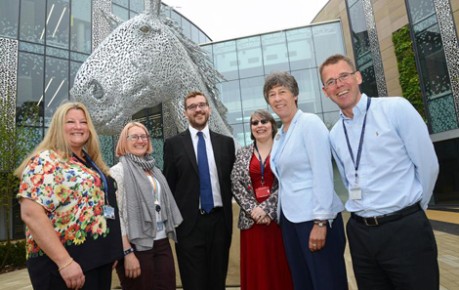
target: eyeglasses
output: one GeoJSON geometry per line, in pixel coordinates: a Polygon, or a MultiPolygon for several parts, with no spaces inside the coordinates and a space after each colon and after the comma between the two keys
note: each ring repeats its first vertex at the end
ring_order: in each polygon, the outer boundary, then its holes
{"type": "Polygon", "coordinates": [[[260,123],[263,125],[267,124],[269,121],[265,119],[261,119],[263,120],[255,120],[251,121],[251,125],[254,126],[256,126],[260,123]]]}
{"type": "Polygon", "coordinates": [[[149,136],[147,135],[130,135],[126,138],[128,138],[128,140],[134,141],[138,141],[139,139],[139,138],[143,141],[144,141],[148,140],[149,136]]]}
{"type": "Polygon", "coordinates": [[[199,107],[201,109],[206,109],[204,108],[208,107],[208,103],[200,102],[202,103],[192,104],[186,107],[187,110],[194,111],[199,107]]]}
{"type": "Polygon", "coordinates": [[[344,82],[348,80],[350,76],[355,74],[358,71],[353,71],[355,72],[349,72],[341,73],[338,78],[332,78],[326,81],[324,85],[325,88],[335,87],[337,85],[337,81],[344,82]]]}

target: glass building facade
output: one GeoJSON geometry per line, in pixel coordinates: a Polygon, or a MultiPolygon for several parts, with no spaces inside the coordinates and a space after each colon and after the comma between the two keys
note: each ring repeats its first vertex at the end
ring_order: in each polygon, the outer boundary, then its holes
{"type": "Polygon", "coordinates": [[[338,53],[345,54],[341,25],[340,21],[335,21],[252,36],[207,44],[203,46],[209,53],[217,70],[224,76],[225,80],[218,84],[222,100],[228,110],[227,119],[233,130],[233,134],[242,146],[251,143],[249,121],[250,115],[254,110],[262,108],[269,109],[263,95],[264,78],[270,73],[276,71],[288,71],[296,78],[300,91],[298,102],[299,108],[305,112],[317,113],[329,128],[338,120],[338,107],[322,94],[318,67],[328,56],[338,53]]]}

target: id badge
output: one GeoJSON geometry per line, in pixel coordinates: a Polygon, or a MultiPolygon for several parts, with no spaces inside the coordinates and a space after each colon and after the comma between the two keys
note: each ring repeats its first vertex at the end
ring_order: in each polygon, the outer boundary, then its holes
{"type": "Polygon", "coordinates": [[[262,198],[266,197],[270,195],[270,188],[267,186],[263,186],[255,189],[255,193],[257,198],[262,198]]]}
{"type": "Polygon", "coordinates": [[[359,185],[349,186],[349,198],[352,200],[358,200],[362,199],[362,194],[361,189],[359,185]]]}
{"type": "Polygon", "coordinates": [[[109,205],[104,205],[103,208],[103,214],[105,218],[110,219],[115,219],[115,211],[113,207],[109,205]]]}
{"type": "Polygon", "coordinates": [[[164,228],[164,222],[160,221],[162,222],[157,222],[157,231],[162,231],[164,228]]]}

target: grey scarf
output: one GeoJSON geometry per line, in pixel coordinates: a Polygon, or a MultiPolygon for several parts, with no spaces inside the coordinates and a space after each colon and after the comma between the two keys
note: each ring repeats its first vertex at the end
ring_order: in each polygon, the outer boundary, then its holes
{"type": "Polygon", "coordinates": [[[119,158],[123,167],[125,192],[127,216],[129,226],[127,230],[130,242],[136,245],[137,250],[147,250],[152,248],[156,232],[156,214],[154,200],[153,187],[144,171],[151,171],[160,185],[161,192],[157,193],[161,195],[161,218],[165,225],[167,235],[176,241],[175,228],[181,223],[182,218],[165,178],[159,169],[155,165],[155,160],[150,156],[141,157],[131,154],[127,154],[119,158]]]}

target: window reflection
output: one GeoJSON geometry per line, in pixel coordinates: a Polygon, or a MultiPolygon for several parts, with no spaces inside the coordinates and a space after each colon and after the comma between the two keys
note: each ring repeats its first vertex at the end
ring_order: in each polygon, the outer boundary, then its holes
{"type": "Polygon", "coordinates": [[[239,63],[239,72],[240,78],[243,78],[255,76],[261,76],[264,74],[263,69],[263,59],[261,45],[261,40],[259,36],[254,37],[244,38],[237,41],[237,52],[239,63]]]}
{"type": "Polygon", "coordinates": [[[288,45],[288,52],[290,67],[291,70],[296,70],[300,69],[309,68],[315,66],[315,57],[313,45],[312,40],[312,35],[311,28],[302,28],[304,29],[293,30],[286,33],[288,45]]]}
{"type": "Polygon", "coordinates": [[[0,1],[0,36],[10,37],[13,38],[17,38],[18,23],[19,11],[19,1],[0,1]]]}
{"type": "Polygon", "coordinates": [[[214,65],[217,70],[224,76],[226,80],[232,80],[238,78],[238,63],[236,51],[235,41],[228,41],[226,42],[218,43],[214,45],[214,50],[213,48],[214,56],[214,65]]]}
{"type": "Polygon", "coordinates": [[[311,69],[291,72],[297,81],[299,88],[298,105],[301,110],[305,112],[316,113],[322,111],[320,98],[321,96],[318,85],[317,72],[317,68],[311,69]]]}
{"type": "Polygon", "coordinates": [[[40,38],[41,40],[46,34],[46,44],[58,47],[67,48],[68,50],[69,44],[69,0],[48,0],[48,8],[46,20],[46,29],[43,29],[41,33],[40,38]]]}
{"type": "Polygon", "coordinates": [[[38,102],[40,105],[43,101],[45,117],[45,125],[48,126],[56,109],[63,101],[68,99],[68,92],[69,88],[68,79],[68,74],[69,68],[68,61],[49,57],[46,57],[46,67],[45,84],[44,97],[40,98],[38,102]]]}
{"type": "Polygon", "coordinates": [[[235,80],[233,81],[229,81],[218,84],[218,88],[220,92],[220,96],[222,101],[225,105],[228,111],[227,110],[226,116],[228,123],[233,124],[241,122],[242,118],[241,108],[242,108],[240,93],[239,80],[235,80]]]}
{"type": "Polygon", "coordinates": [[[20,39],[31,42],[39,43],[43,44],[45,39],[42,35],[45,27],[46,11],[46,0],[21,0],[20,35],[20,39]]]}
{"type": "Polygon", "coordinates": [[[34,108],[38,107],[41,108],[38,112],[41,117],[43,113],[42,108],[38,102],[43,91],[44,60],[43,56],[21,52],[19,53],[18,70],[18,79],[17,102],[16,100],[17,108],[17,118],[20,123],[24,125],[40,125],[39,117],[37,116],[37,112],[34,108]],[[32,108],[35,114],[31,116],[28,114],[32,108]]]}
{"type": "Polygon", "coordinates": [[[79,0],[77,1],[72,1],[72,7],[71,30],[71,44],[70,46],[71,50],[87,53],[91,53],[91,40],[92,36],[91,31],[91,0],[79,0]]]}
{"type": "Polygon", "coordinates": [[[267,109],[268,106],[263,96],[264,77],[252,77],[254,78],[240,79],[241,87],[242,111],[243,111],[243,120],[239,120],[243,122],[248,121],[250,116],[252,112],[258,109],[267,109]]]}
{"type": "Polygon", "coordinates": [[[275,71],[289,71],[288,56],[285,32],[278,32],[276,33],[268,34],[262,36],[263,53],[263,57],[265,68],[265,75],[275,71]]]}

